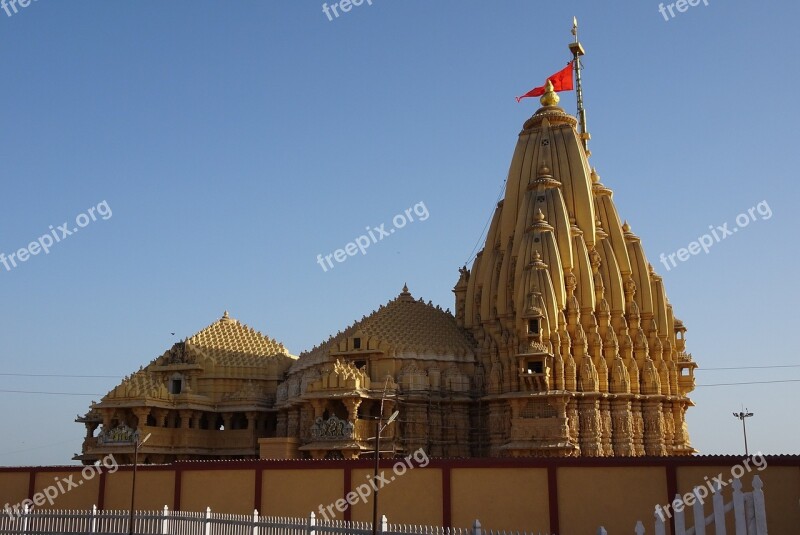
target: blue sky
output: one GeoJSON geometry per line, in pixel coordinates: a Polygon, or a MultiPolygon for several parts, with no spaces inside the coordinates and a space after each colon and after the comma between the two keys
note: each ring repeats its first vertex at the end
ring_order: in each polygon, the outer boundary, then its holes
{"type": "MultiPolygon", "coordinates": [[[[493,208],[523,122],[535,111],[537,102],[513,100],[567,63],[572,15],[578,16],[586,52],[584,78],[593,163],[662,277],[677,315],[688,325],[687,348],[704,368],[799,365],[793,341],[799,294],[796,281],[798,177],[795,170],[798,63],[788,22],[800,19],[797,2],[708,2],[665,21],[655,1],[571,2],[374,0],[329,21],[317,0],[125,2],[37,0],[10,17],[0,10],[0,72],[4,81],[0,109],[0,251],[8,255],[105,200],[111,212],[10,271],[0,269],[0,390],[97,394],[77,396],[0,392],[4,432],[0,438],[0,465],[66,463],[80,448],[84,428],[71,420],[128,374],[221,316],[223,311],[283,342],[296,355],[396,296],[406,281],[413,295],[453,308],[452,289],[493,208]],[[430,214],[326,272],[315,261],[421,201],[430,214]],[[686,246],[712,226],[720,226],[764,200],[773,212],[667,272],[657,258],[686,246]],[[34,377],[7,374],[106,375],[110,378],[34,377]]],[[[757,415],[748,421],[750,449],[773,453],[797,453],[800,431],[786,416],[800,401],[797,382],[697,388],[688,418],[693,444],[704,453],[740,453],[742,427],[730,414],[744,404],[757,415]]],[[[698,384],[800,379],[800,367],[698,371],[698,384]]],[[[562,104],[574,113],[574,94],[564,93],[562,104]]]]}

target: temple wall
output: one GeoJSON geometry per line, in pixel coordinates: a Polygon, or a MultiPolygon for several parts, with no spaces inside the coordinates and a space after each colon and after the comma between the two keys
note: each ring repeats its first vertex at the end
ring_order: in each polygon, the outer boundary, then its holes
{"type": "Polygon", "coordinates": [[[305,517],[310,513],[309,505],[329,504],[342,497],[342,491],[345,479],[345,470],[333,468],[316,468],[317,462],[310,462],[308,468],[304,468],[281,470],[263,470],[262,475],[262,494],[261,499],[256,500],[253,493],[253,501],[260,504],[259,511],[263,511],[263,515],[305,517]]]}
{"type": "Polygon", "coordinates": [[[477,517],[487,529],[496,526],[519,526],[528,525],[549,533],[549,513],[548,472],[546,468],[462,468],[451,470],[451,498],[453,503],[459,504],[452,512],[452,522],[454,526],[470,526],[477,517]],[[509,494],[512,490],[514,494],[513,500],[509,500],[509,494]],[[533,519],[543,519],[539,523],[533,519]]]}
{"type": "MultiPolygon", "coordinates": [[[[161,471],[137,470],[136,504],[138,509],[149,510],[160,510],[166,505],[172,509],[173,503],[175,476],[175,471],[161,471]]],[[[104,508],[111,510],[129,509],[131,501],[130,493],[132,476],[132,470],[120,470],[113,474],[107,474],[104,492],[104,508]]]]}
{"type": "MultiPolygon", "coordinates": [[[[667,504],[677,492],[683,494],[721,473],[726,482],[740,457],[709,457],[557,459],[434,459],[425,467],[417,466],[400,475],[393,472],[394,459],[380,462],[387,478],[396,477],[380,491],[380,509],[391,522],[469,527],[477,517],[485,528],[567,533],[594,533],[602,523],[610,533],[632,533],[636,520],[644,520],[650,532],[654,506],[667,504]]],[[[137,475],[137,509],[159,510],[164,507],[201,511],[210,506],[214,512],[250,514],[257,508],[262,515],[303,516],[335,502],[368,481],[373,466],[370,459],[350,461],[273,461],[181,462],[170,465],[140,466],[137,475]]],[[[38,508],[89,509],[94,505],[107,509],[127,509],[130,500],[131,466],[122,466],[114,473],[93,474],[92,479],[85,479],[79,467],[30,467],[0,468],[0,507],[6,503],[13,505],[50,485],[70,478],[76,486],[38,508]]],[[[800,456],[765,457],[767,467],[761,472],[754,465],[742,478],[745,490],[751,490],[752,475],[759,474],[763,480],[770,534],[793,534],[800,523],[800,456]]],[[[371,497],[342,513],[336,512],[336,519],[371,520],[371,497]]],[[[725,500],[730,501],[730,486],[724,492],[725,500]]],[[[706,507],[707,514],[711,509],[709,497],[706,507]]]]}

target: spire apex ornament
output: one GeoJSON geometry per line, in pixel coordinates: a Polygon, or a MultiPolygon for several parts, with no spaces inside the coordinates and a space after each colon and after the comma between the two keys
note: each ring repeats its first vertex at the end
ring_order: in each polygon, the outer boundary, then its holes
{"type": "Polygon", "coordinates": [[[554,86],[550,79],[548,79],[545,88],[545,93],[540,99],[542,106],[557,106],[560,100],[560,98],[554,90],[554,86]]]}

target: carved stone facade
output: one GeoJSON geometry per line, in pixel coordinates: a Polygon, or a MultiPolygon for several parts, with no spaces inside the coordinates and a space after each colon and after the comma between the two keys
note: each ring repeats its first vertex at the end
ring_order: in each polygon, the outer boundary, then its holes
{"type": "Polygon", "coordinates": [[[407,454],[422,447],[430,456],[457,457],[544,456],[626,457],[692,454],[685,419],[696,365],[685,349],[685,327],[674,315],[661,279],[647,261],[640,239],[621,221],[609,190],[588,162],[587,138],[576,131],[576,119],[557,106],[558,96],[547,91],[540,109],[523,125],[509,171],[504,198],[497,205],[484,246],[469,269],[462,266],[455,289],[455,313],[413,298],[407,288],[395,299],[308,352],[294,358],[281,345],[226,316],[123,381],[79,420],[88,427],[81,460],[91,462],[112,451],[123,456],[130,450],[102,439],[121,425],[154,435],[142,451],[148,462],[200,458],[263,457],[353,458],[373,451],[377,425],[397,410],[400,417],[381,433],[382,455],[407,454]]]}
{"type": "Polygon", "coordinates": [[[87,426],[81,454],[74,458],[89,464],[112,452],[120,463],[132,462],[132,430],[138,430],[140,439],[151,435],[140,451],[140,463],[162,463],[185,459],[224,459],[253,457],[258,452],[258,438],[275,435],[280,424],[285,427],[285,420],[279,422],[274,406],[278,383],[283,374],[296,359],[279,343],[230,318],[226,312],[221,319],[184,341],[176,344],[161,356],[125,379],[98,402],[93,402],[90,411],[75,420],[87,426]],[[122,429],[131,429],[125,440],[108,440],[112,432],[118,438],[123,436],[122,429]]]}

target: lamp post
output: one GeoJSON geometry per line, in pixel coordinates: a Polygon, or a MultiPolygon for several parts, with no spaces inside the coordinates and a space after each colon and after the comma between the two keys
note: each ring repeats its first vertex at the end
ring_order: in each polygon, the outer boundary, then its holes
{"type": "MultiPolygon", "coordinates": [[[[373,484],[377,477],[379,468],[380,436],[383,430],[395,420],[399,414],[399,411],[394,411],[384,426],[382,422],[383,407],[388,385],[388,377],[381,399],[379,415],[376,421],[375,448],[374,452],[375,458],[374,467],[373,484]]],[[[373,502],[373,520],[372,531],[373,535],[378,535],[378,489],[375,487],[373,502]]]]}
{"type": "Polygon", "coordinates": [[[733,414],[736,418],[741,420],[743,427],[744,442],[745,448],[745,452],[746,456],[749,456],[748,446],[747,443],[746,424],[745,420],[746,418],[754,416],[753,412],[748,412],[746,408],[740,412],[734,412],[733,414]]]}
{"type": "Polygon", "coordinates": [[[135,491],[139,448],[149,439],[151,435],[150,433],[139,443],[139,434],[138,430],[133,434],[134,444],[134,457],[132,481],[131,499],[131,503],[129,515],[129,534],[133,535],[134,531],[134,522],[135,500],[135,491]]]}

